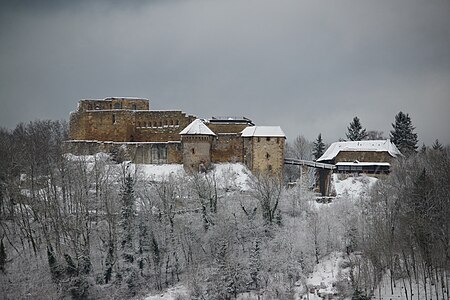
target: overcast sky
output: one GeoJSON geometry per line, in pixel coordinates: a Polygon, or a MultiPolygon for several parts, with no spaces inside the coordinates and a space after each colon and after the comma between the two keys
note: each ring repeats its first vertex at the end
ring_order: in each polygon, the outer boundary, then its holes
{"type": "Polygon", "coordinates": [[[420,140],[430,146],[436,138],[450,144],[450,0],[424,0],[282,1],[245,0],[199,1],[32,1],[22,1],[0,2],[0,126],[13,128],[18,122],[40,119],[68,119],[70,111],[75,110],[79,99],[115,96],[135,96],[149,98],[153,109],[179,109],[202,118],[227,115],[247,116],[259,125],[280,125],[290,140],[301,134],[312,140],[321,132],[327,143],[345,136],[346,128],[354,116],[359,116],[364,127],[383,131],[387,137],[396,113],[402,111],[410,114],[420,140]]]}

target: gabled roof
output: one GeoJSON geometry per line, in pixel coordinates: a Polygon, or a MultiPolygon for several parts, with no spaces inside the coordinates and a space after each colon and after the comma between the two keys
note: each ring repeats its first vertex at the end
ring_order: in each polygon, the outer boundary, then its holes
{"type": "Polygon", "coordinates": [[[209,135],[216,136],[216,134],[207,127],[200,119],[196,119],[180,132],[180,135],[209,135]]]}
{"type": "Polygon", "coordinates": [[[340,151],[352,151],[359,152],[357,151],[366,152],[388,152],[392,157],[403,156],[396,146],[388,139],[386,140],[372,140],[356,141],[338,142],[332,143],[328,149],[325,152],[317,161],[326,161],[334,159],[340,151]]]}
{"type": "Polygon", "coordinates": [[[285,135],[280,126],[252,126],[246,128],[241,132],[241,136],[244,137],[285,137],[285,135]]]}

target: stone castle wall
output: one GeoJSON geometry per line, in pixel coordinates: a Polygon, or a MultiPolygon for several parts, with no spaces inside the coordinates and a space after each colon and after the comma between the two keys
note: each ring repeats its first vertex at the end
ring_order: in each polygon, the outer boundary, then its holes
{"type": "Polygon", "coordinates": [[[221,134],[219,133],[217,137],[213,139],[212,143],[211,154],[211,160],[218,163],[233,162],[244,162],[244,143],[243,139],[240,135],[236,133],[228,134],[221,134]]]}
{"type": "Polygon", "coordinates": [[[115,142],[87,141],[66,141],[65,146],[65,152],[80,155],[93,155],[101,152],[110,154],[115,159],[129,161],[136,163],[147,164],[179,164],[183,163],[181,142],[153,143],[139,143],[125,142],[127,143],[115,142]]]}
{"type": "Polygon", "coordinates": [[[136,141],[155,142],[176,141],[180,141],[180,137],[179,133],[187,126],[197,118],[195,116],[187,115],[180,111],[140,111],[134,113],[135,139],[136,141]]]}
{"type": "Polygon", "coordinates": [[[180,132],[197,118],[178,110],[150,111],[149,100],[143,99],[119,98],[115,97],[102,100],[80,100],[77,112],[71,113],[70,122],[69,139],[66,143],[67,152],[79,155],[103,152],[123,155],[125,160],[130,160],[136,163],[153,164],[176,163],[183,163],[186,168],[195,169],[202,163],[207,167],[210,163],[240,162],[246,164],[250,170],[282,172],[284,164],[284,138],[242,138],[240,132],[253,123],[241,123],[230,121],[226,119],[222,122],[211,122],[205,124],[218,136],[185,136],[181,137],[180,132]]]}
{"type": "Polygon", "coordinates": [[[72,112],[70,119],[70,127],[69,138],[72,140],[92,140],[122,142],[157,142],[180,141],[180,137],[179,132],[193,121],[196,117],[187,115],[180,111],[152,111],[116,110],[92,110],[72,112]]]}
{"type": "Polygon", "coordinates": [[[80,100],[78,109],[79,111],[98,110],[110,110],[115,109],[115,110],[119,109],[130,110],[150,110],[149,101],[146,99],[131,98],[111,97],[113,98],[108,98],[101,100],[97,99],[91,100],[80,100]]]}

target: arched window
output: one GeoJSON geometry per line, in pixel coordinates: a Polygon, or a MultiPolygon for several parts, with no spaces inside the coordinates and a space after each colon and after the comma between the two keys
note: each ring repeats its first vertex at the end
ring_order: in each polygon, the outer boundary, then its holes
{"type": "Polygon", "coordinates": [[[270,158],[270,154],[268,153],[266,153],[266,159],[269,159],[270,158]]]}
{"type": "Polygon", "coordinates": [[[117,102],[114,104],[114,109],[121,109],[121,103],[117,102]]]}
{"type": "Polygon", "coordinates": [[[136,110],[137,108],[136,104],[132,104],[132,110],[136,110]]]}

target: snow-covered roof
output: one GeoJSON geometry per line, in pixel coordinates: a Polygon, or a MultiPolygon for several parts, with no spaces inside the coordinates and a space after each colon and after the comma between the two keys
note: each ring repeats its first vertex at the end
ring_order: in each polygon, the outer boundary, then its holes
{"type": "Polygon", "coordinates": [[[357,161],[353,162],[340,162],[336,163],[336,166],[390,166],[390,163],[382,162],[362,162],[357,161]]]}
{"type": "Polygon", "coordinates": [[[337,142],[333,143],[317,161],[326,161],[334,159],[340,151],[357,151],[380,152],[387,152],[393,157],[402,156],[401,152],[398,149],[389,139],[385,140],[371,140],[357,141],[337,142]]]}
{"type": "Polygon", "coordinates": [[[200,119],[196,119],[180,132],[180,135],[211,135],[216,136],[216,134],[207,127],[200,119]]]}
{"type": "Polygon", "coordinates": [[[246,128],[241,132],[241,136],[244,137],[285,137],[285,135],[280,126],[252,126],[246,128]]]}

